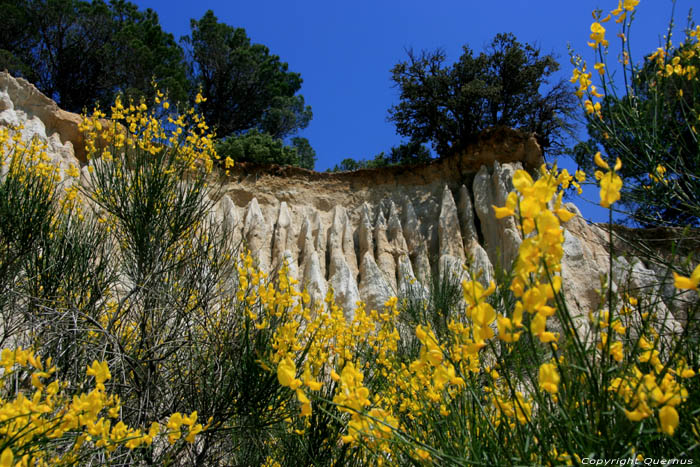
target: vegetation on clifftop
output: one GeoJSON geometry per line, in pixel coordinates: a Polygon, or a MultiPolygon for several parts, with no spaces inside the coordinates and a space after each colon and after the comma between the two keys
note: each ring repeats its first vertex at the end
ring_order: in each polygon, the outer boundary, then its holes
{"type": "Polygon", "coordinates": [[[303,80],[264,45],[252,43],[245,30],[220,23],[210,9],[199,20],[191,19],[191,33],[178,43],[173,35],[162,30],[157,13],[151,9],[141,11],[133,3],[123,0],[102,1],[68,0],[50,1],[34,0],[4,1],[0,3],[4,24],[0,32],[0,68],[27,79],[66,110],[80,113],[98,104],[106,108],[119,94],[124,99],[154,98],[152,81],[167,95],[173,105],[194,105],[197,93],[202,92],[207,98],[197,104],[220,140],[245,137],[248,132],[261,133],[266,143],[249,152],[230,154],[249,161],[259,161],[260,147],[284,146],[284,151],[269,150],[265,156],[273,162],[313,168],[315,157],[307,139],[299,137],[285,145],[286,140],[308,125],[313,113],[299,93],[303,80]],[[291,152],[295,157],[284,157],[291,152]]]}

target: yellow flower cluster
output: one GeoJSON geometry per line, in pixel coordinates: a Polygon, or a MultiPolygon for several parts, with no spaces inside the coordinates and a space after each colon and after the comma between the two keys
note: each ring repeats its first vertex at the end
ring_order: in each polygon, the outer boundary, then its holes
{"type": "Polygon", "coordinates": [[[640,353],[639,362],[651,361],[654,367],[654,372],[645,374],[635,364],[630,368],[627,376],[615,378],[608,389],[622,398],[628,408],[624,410],[626,417],[631,421],[637,422],[652,416],[657,411],[659,423],[659,430],[668,435],[673,435],[679,423],[679,417],[676,407],[688,398],[688,390],[678,382],[677,378],[692,377],[695,373],[691,370],[681,368],[677,371],[664,371],[664,366],[658,359],[658,353],[653,349],[654,345],[642,337],[640,341],[640,346],[647,351],[640,353]]]}
{"type": "Polygon", "coordinates": [[[185,415],[185,416],[178,412],[174,413],[170,416],[166,426],[169,431],[168,440],[170,444],[174,444],[182,435],[182,426],[188,426],[188,433],[185,439],[188,443],[194,443],[195,437],[205,429],[207,429],[200,424],[196,423],[197,419],[197,412],[193,411],[189,416],[185,415]]]}
{"type": "MultiPolygon", "coordinates": [[[[35,187],[41,192],[41,196],[47,200],[51,198],[53,194],[61,194],[55,191],[62,178],[61,169],[58,163],[53,161],[47,152],[48,148],[46,144],[42,143],[36,137],[26,142],[22,136],[23,126],[10,128],[6,127],[0,127],[0,168],[7,171],[7,176],[11,177],[19,183],[26,183],[29,178],[37,178],[41,183],[35,187]]],[[[77,200],[79,189],[74,179],[64,185],[64,193],[60,199],[60,203],[64,212],[73,209],[76,215],[81,221],[83,218],[82,209],[77,200]]],[[[80,172],[76,165],[70,164],[64,175],[73,179],[79,178],[80,172]]]]}
{"type": "MultiPolygon", "coordinates": [[[[697,66],[690,61],[697,58],[700,53],[700,44],[698,40],[700,37],[700,26],[696,26],[696,28],[689,31],[683,44],[681,44],[680,53],[668,61],[668,57],[672,55],[670,50],[661,48],[657,48],[657,50],[645,58],[650,62],[655,62],[657,69],[657,76],[666,78],[674,76],[684,77],[687,81],[692,81],[697,76],[698,72],[697,66]]],[[[682,90],[679,90],[679,97],[683,97],[682,90]]]]}
{"type": "MultiPolygon", "coordinates": [[[[386,443],[399,424],[389,409],[397,395],[397,391],[372,398],[365,384],[362,366],[356,361],[360,355],[372,354],[376,373],[390,380],[394,375],[394,360],[399,334],[394,324],[398,313],[396,298],[389,300],[382,311],[368,310],[360,302],[352,320],[347,320],[343,311],[335,304],[332,289],[323,303],[312,303],[307,291],[298,292],[295,287],[297,281],[289,276],[288,267],[285,263],[277,272],[275,281],[269,281],[267,275],[258,270],[249,251],[239,257],[237,301],[243,306],[239,309],[253,332],[272,332],[270,354],[259,361],[263,367],[275,372],[280,385],[290,389],[299,405],[302,426],[309,426],[313,412],[312,399],[320,392],[338,407],[338,412],[348,417],[348,425],[341,441],[352,444],[370,445],[380,450],[390,450],[386,443]]],[[[301,435],[305,430],[293,430],[301,435]]]]}
{"type": "Polygon", "coordinates": [[[700,265],[698,265],[692,273],[690,277],[682,276],[674,272],[674,284],[677,289],[686,290],[695,290],[700,294],[699,286],[700,284],[700,265]]]}
{"type": "MultiPolygon", "coordinates": [[[[524,425],[528,423],[532,414],[532,404],[531,400],[525,398],[522,392],[517,391],[514,398],[509,393],[501,390],[492,394],[490,399],[491,403],[495,410],[493,424],[498,427],[501,424],[503,419],[508,420],[513,420],[522,425],[524,425]]],[[[509,426],[513,428],[515,422],[509,422],[509,426]]]]}
{"type": "Polygon", "coordinates": [[[617,173],[622,166],[620,159],[617,159],[613,168],[611,169],[608,163],[602,157],[600,152],[597,152],[594,157],[594,161],[597,166],[608,171],[604,173],[597,169],[594,174],[600,185],[600,205],[605,208],[609,208],[614,203],[620,199],[620,191],[623,185],[622,179],[617,173]]]}
{"type": "MultiPolygon", "coordinates": [[[[575,92],[578,98],[582,98],[588,90],[592,83],[592,74],[587,71],[587,67],[584,61],[581,69],[574,68],[572,77],[569,81],[574,84],[579,86],[575,92]]],[[[601,67],[597,69],[601,70],[605,68],[601,67]]]]}
{"type": "MultiPolygon", "coordinates": [[[[219,158],[214,146],[214,134],[209,132],[209,128],[201,115],[197,114],[194,109],[189,109],[183,116],[172,113],[163,116],[158,114],[158,108],[154,107],[150,109],[143,100],[139,103],[131,102],[127,105],[118,97],[111,109],[111,117],[105,120],[106,114],[97,108],[91,116],[84,117],[78,129],[85,134],[85,142],[88,159],[99,158],[106,162],[115,161],[115,152],[138,148],[154,156],[169,148],[174,149],[178,158],[193,170],[200,168],[208,172],[212,170],[214,160],[219,158]]],[[[155,102],[164,112],[171,108],[164,94],[156,88],[155,102]]]]}
{"type": "MultiPolygon", "coordinates": [[[[6,390],[25,378],[29,379],[35,391],[29,398],[23,391],[16,392],[10,399],[0,398],[0,436],[7,441],[0,457],[0,465],[74,465],[86,450],[104,449],[107,455],[120,446],[130,449],[151,445],[155,437],[163,430],[157,422],[152,423],[148,431],[129,427],[120,420],[114,423],[109,419],[119,419],[121,407],[119,397],[106,393],[105,384],[111,377],[107,363],[95,361],[87,368],[86,375],[94,378],[94,389],[88,392],[72,395],[68,394],[68,384],[57,380],[47,381],[56,371],[49,358],[45,363],[31,351],[20,348],[1,350],[0,363],[4,371],[0,381],[6,390]]],[[[193,425],[197,418],[194,412],[187,440],[194,443],[194,436],[202,430],[201,425],[193,425]]],[[[172,430],[177,429],[169,423],[168,428],[172,430]]]]}
{"type": "MultiPolygon", "coordinates": [[[[464,386],[464,380],[456,375],[455,367],[445,355],[432,329],[424,329],[420,324],[416,328],[416,335],[421,344],[420,354],[419,358],[410,364],[409,369],[412,374],[411,382],[414,387],[420,387],[427,399],[434,403],[440,403],[444,401],[443,389],[448,385],[459,387],[464,386]]],[[[462,344],[459,344],[460,336],[455,334],[456,339],[453,343],[455,361],[459,362],[464,354],[462,344]]],[[[476,324],[473,330],[475,336],[480,337],[476,324]]],[[[474,357],[478,351],[477,346],[472,348],[474,357]]],[[[483,339],[479,339],[479,345],[483,347],[483,339]]],[[[451,326],[454,330],[457,324],[453,322],[451,326]]],[[[469,343],[473,342],[471,338],[467,337],[469,343]]]]}
{"type": "MultiPolygon", "coordinates": [[[[34,138],[29,141],[25,141],[22,136],[22,126],[13,128],[0,127],[0,168],[6,168],[7,172],[17,178],[18,182],[24,182],[30,174],[52,183],[47,184],[45,188],[50,189],[56,183],[61,180],[60,168],[51,159],[47,152],[47,145],[34,138]]],[[[74,166],[70,173],[74,173],[74,166]]]]}
{"type": "Polygon", "coordinates": [[[369,391],[363,384],[364,375],[355,366],[352,362],[347,362],[340,375],[335,374],[331,376],[339,382],[339,387],[333,401],[338,407],[339,411],[351,414],[351,419],[348,426],[348,434],[341,439],[345,442],[350,443],[358,441],[360,436],[369,437],[370,442],[375,443],[379,440],[390,438],[392,430],[398,428],[398,421],[386,410],[379,408],[374,408],[367,413],[363,413],[366,407],[370,406],[369,391]]]}
{"type": "Polygon", "coordinates": [[[632,340],[628,332],[629,325],[638,315],[645,319],[650,318],[649,313],[640,311],[640,303],[636,298],[625,295],[619,312],[615,317],[607,310],[600,311],[597,317],[590,316],[592,322],[600,330],[597,348],[603,352],[603,359],[606,351],[617,362],[625,364],[616,371],[616,376],[608,387],[608,391],[620,398],[624,406],[624,414],[631,421],[637,422],[658,414],[659,430],[672,437],[680,421],[676,408],[688,398],[688,390],[680,383],[680,379],[695,377],[695,371],[688,367],[683,358],[667,356],[666,361],[662,361],[662,353],[658,350],[662,339],[657,331],[648,327],[646,333],[632,340]],[[644,373],[640,368],[648,368],[648,372],[644,373]]]}
{"type": "MultiPolygon", "coordinates": [[[[592,83],[592,73],[588,71],[586,63],[579,58],[575,58],[571,60],[575,67],[570,82],[577,86],[575,93],[579,99],[583,99],[584,95],[587,95],[587,99],[583,100],[583,107],[587,114],[595,114],[598,118],[602,118],[601,107],[600,102],[594,102],[594,98],[602,98],[603,96],[592,83]]],[[[597,63],[593,67],[602,75],[605,71],[605,65],[602,63],[597,63]]]]}
{"type": "Polygon", "coordinates": [[[539,369],[539,384],[541,389],[546,391],[551,394],[555,394],[559,391],[560,376],[558,372],[556,364],[552,363],[543,363],[539,369]]]}
{"type": "Polygon", "coordinates": [[[516,208],[520,218],[519,227],[524,238],[519,248],[519,254],[514,268],[511,289],[517,298],[512,317],[504,317],[499,320],[500,327],[506,331],[501,339],[507,342],[517,340],[515,330],[522,328],[523,312],[526,311],[531,315],[530,332],[544,343],[557,341],[557,336],[546,329],[547,318],[555,314],[555,308],[549,304],[561,287],[561,277],[554,275],[561,270],[563,235],[561,223],[569,220],[575,215],[562,206],[563,191],[558,191],[559,187],[567,188],[573,179],[565,169],[560,172],[555,168],[549,170],[543,165],[540,170],[540,178],[535,182],[525,170],[518,170],[513,177],[513,183],[516,190],[509,194],[504,208],[494,207],[497,219],[516,215],[516,208]],[[552,211],[548,207],[549,201],[554,201],[552,211]]]}
{"type": "Polygon", "coordinates": [[[306,307],[311,304],[307,291],[300,293],[294,289],[295,280],[289,278],[286,265],[280,270],[276,288],[271,282],[265,287],[261,282],[261,276],[252,266],[252,260],[249,254],[241,258],[245,266],[238,269],[242,279],[239,286],[239,294],[250,306],[244,313],[250,318],[265,322],[277,318],[280,325],[275,331],[270,360],[276,364],[277,379],[280,384],[293,390],[300,405],[300,415],[308,420],[312,413],[312,405],[307,391],[318,392],[334,382],[338,383],[333,400],[340,412],[350,414],[348,432],[342,440],[349,443],[362,442],[377,443],[391,435],[391,427],[397,427],[396,420],[387,409],[373,405],[369,398],[369,390],[363,385],[364,373],[352,362],[363,349],[370,349],[376,353],[376,360],[383,374],[387,375],[393,363],[386,358],[396,347],[399,336],[392,322],[398,312],[395,299],[388,302],[384,312],[365,312],[363,305],[356,308],[353,320],[348,322],[340,308],[334,304],[332,289],[327,295],[324,307],[319,304],[313,309],[306,307]],[[301,363],[301,371],[296,367],[302,353],[306,356],[301,363]]]}
{"type": "Polygon", "coordinates": [[[639,3],[639,0],[618,0],[618,5],[616,9],[610,12],[613,16],[617,17],[616,22],[619,23],[623,22],[626,18],[628,12],[632,12],[636,8],[639,3]]]}
{"type": "Polygon", "coordinates": [[[668,180],[666,178],[666,174],[667,170],[664,166],[659,164],[656,168],[655,173],[649,173],[648,176],[653,182],[658,183],[662,183],[666,185],[668,184],[668,180]]]}
{"type": "MultiPolygon", "coordinates": [[[[575,57],[571,59],[574,67],[571,83],[579,86],[575,92],[578,98],[582,100],[582,106],[588,115],[593,115],[602,120],[601,104],[599,100],[604,96],[592,84],[592,73],[588,72],[586,63],[579,57],[575,57]],[[585,100],[584,95],[588,96],[585,100]]],[[[590,41],[588,45],[593,48],[602,60],[604,53],[602,49],[607,49],[609,43],[605,36],[606,30],[603,24],[609,21],[612,17],[616,18],[615,23],[624,23],[628,13],[634,11],[639,2],[638,0],[619,0],[617,9],[611,11],[605,18],[601,18],[601,10],[596,10],[592,13],[594,21],[590,27],[590,41]]],[[[594,63],[594,68],[602,77],[605,73],[606,65],[602,61],[594,63]]],[[[621,60],[626,65],[630,59],[625,51],[621,60]]],[[[627,40],[623,32],[618,35],[623,41],[627,40]]]]}
{"type": "Polygon", "coordinates": [[[592,41],[588,45],[596,49],[602,44],[603,48],[608,46],[608,42],[605,38],[605,34],[606,30],[600,23],[605,22],[611,18],[607,17],[606,19],[601,20],[601,22],[595,21],[595,22],[591,24],[590,30],[591,30],[590,38],[592,41]]]}

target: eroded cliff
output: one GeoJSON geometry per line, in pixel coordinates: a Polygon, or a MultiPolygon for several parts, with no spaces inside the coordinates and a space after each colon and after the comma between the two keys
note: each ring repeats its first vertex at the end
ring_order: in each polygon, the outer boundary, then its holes
{"type": "MultiPolygon", "coordinates": [[[[466,264],[486,282],[493,278],[494,268],[508,268],[517,254],[521,238],[512,218],[497,220],[493,213],[492,205],[503,205],[512,186],[511,179],[515,169],[524,168],[534,173],[542,161],[541,152],[534,138],[512,130],[501,128],[487,132],[462,154],[425,165],[356,171],[348,173],[319,173],[293,167],[236,165],[229,176],[217,175],[213,181],[215,206],[212,215],[230,225],[234,239],[250,250],[262,268],[272,272],[286,260],[292,274],[306,287],[313,298],[321,301],[331,286],[340,305],[351,314],[360,299],[371,308],[379,309],[391,295],[410,293],[427,294],[430,279],[447,273],[464,274],[461,264],[466,264]]],[[[72,164],[87,167],[79,129],[80,116],[65,112],[28,82],[0,72],[0,125],[10,127],[24,126],[24,138],[36,137],[47,143],[50,156],[65,172],[72,164]]],[[[604,232],[597,226],[588,224],[579,214],[566,224],[562,272],[565,296],[584,327],[586,314],[597,306],[599,299],[600,276],[608,270],[609,260],[604,232]]],[[[636,283],[641,288],[660,278],[668,279],[667,271],[652,271],[639,261],[619,259],[615,263],[628,283],[636,283]]],[[[663,285],[650,291],[655,297],[663,295],[663,285]]],[[[577,207],[569,203],[566,208],[578,214],[577,207]]]]}

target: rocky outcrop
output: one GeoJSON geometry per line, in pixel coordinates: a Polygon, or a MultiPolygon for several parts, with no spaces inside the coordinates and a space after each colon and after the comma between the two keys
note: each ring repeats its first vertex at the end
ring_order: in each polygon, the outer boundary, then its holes
{"type": "Polygon", "coordinates": [[[384,274],[378,266],[370,252],[367,252],[363,257],[360,270],[361,279],[360,283],[359,292],[368,309],[382,310],[384,304],[389,298],[395,294],[386,280],[384,274]]]}
{"type": "Polygon", "coordinates": [[[51,162],[60,168],[60,176],[63,178],[72,165],[79,168],[81,162],[86,161],[83,136],[78,127],[82,120],[79,115],[61,110],[55,102],[38,91],[32,84],[21,78],[14,78],[7,73],[0,72],[0,127],[19,128],[25,140],[36,138],[47,145],[47,153],[51,158],[51,162]]]}
{"type": "Polygon", "coordinates": [[[291,216],[286,202],[281,202],[279,208],[279,212],[275,226],[272,247],[272,265],[274,269],[285,263],[285,259],[289,262],[293,262],[295,267],[297,264],[297,260],[295,256],[292,252],[295,246],[293,239],[293,235],[291,223],[291,216]]]}
{"type": "Polygon", "coordinates": [[[374,231],[375,247],[375,254],[378,266],[384,274],[386,279],[394,291],[397,288],[396,275],[396,264],[394,258],[392,246],[388,239],[388,227],[384,216],[380,208],[376,219],[374,231]]]}
{"type": "MultiPolygon", "coordinates": [[[[299,168],[238,164],[226,175],[217,179],[217,194],[211,216],[226,227],[233,240],[249,250],[261,268],[272,273],[285,263],[316,303],[322,304],[331,287],[339,304],[349,316],[361,299],[371,308],[378,309],[392,295],[406,292],[426,294],[432,277],[452,270],[462,275],[464,263],[485,285],[494,277],[494,267],[508,269],[516,257],[521,238],[513,218],[495,219],[492,205],[503,205],[512,186],[511,179],[514,172],[523,167],[534,174],[543,159],[534,137],[500,127],[487,132],[463,153],[420,166],[398,167],[342,173],[319,173],[299,168]]],[[[0,126],[17,126],[23,123],[25,138],[34,135],[48,144],[50,156],[64,168],[84,162],[81,136],[77,130],[81,117],[63,111],[26,81],[0,73],[0,126]]],[[[577,215],[565,225],[562,276],[567,299],[582,318],[599,305],[599,278],[609,263],[604,232],[577,215]]],[[[649,269],[635,262],[628,277],[639,290],[645,289],[649,269]]],[[[669,291],[655,290],[655,296],[665,298],[669,291]]],[[[566,205],[569,210],[578,212],[574,205],[566,205]]]]}
{"type": "Polygon", "coordinates": [[[438,223],[439,255],[439,269],[441,275],[447,273],[447,269],[460,268],[465,261],[464,246],[457,211],[457,207],[450,190],[446,184],[442,190],[440,212],[438,223]]]}
{"type": "Polygon", "coordinates": [[[521,239],[513,218],[496,219],[493,213],[493,206],[503,206],[508,194],[512,189],[512,176],[515,171],[522,168],[521,163],[509,164],[501,164],[496,161],[492,168],[483,165],[475,176],[473,189],[475,209],[479,219],[484,240],[484,247],[492,264],[498,264],[505,270],[509,269],[517,255],[521,239]]]}
{"type": "Polygon", "coordinates": [[[422,284],[427,284],[431,274],[431,269],[426,241],[421,231],[421,224],[415,212],[412,202],[407,197],[404,206],[404,232],[410,259],[416,277],[422,284]]]}
{"type": "Polygon", "coordinates": [[[243,224],[243,236],[245,244],[250,251],[260,268],[269,272],[270,258],[270,243],[269,234],[270,230],[260,208],[256,198],[254,197],[247,207],[246,215],[243,224]]]}
{"type": "Polygon", "coordinates": [[[464,184],[460,187],[459,197],[458,212],[463,236],[464,248],[470,272],[473,276],[478,277],[482,284],[486,286],[493,278],[494,271],[488,255],[479,242],[478,234],[474,219],[474,210],[471,198],[470,192],[464,184]]]}

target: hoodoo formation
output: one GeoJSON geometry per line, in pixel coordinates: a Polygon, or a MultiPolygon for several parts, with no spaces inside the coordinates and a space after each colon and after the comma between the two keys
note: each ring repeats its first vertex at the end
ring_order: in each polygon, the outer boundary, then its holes
{"type": "MultiPolygon", "coordinates": [[[[360,299],[370,308],[379,309],[389,297],[406,292],[428,294],[430,279],[445,274],[464,274],[463,263],[486,282],[493,277],[494,269],[507,268],[517,255],[521,237],[512,218],[497,220],[491,206],[502,206],[512,186],[511,179],[514,171],[523,167],[534,174],[542,161],[541,150],[533,137],[507,128],[489,130],[463,153],[419,166],[405,166],[340,173],[320,173],[293,167],[236,165],[228,176],[216,176],[214,217],[229,224],[234,239],[250,250],[262,269],[272,272],[286,261],[292,273],[316,300],[322,300],[331,286],[339,305],[350,315],[360,299]]],[[[78,125],[81,116],[64,111],[27,81],[0,72],[0,126],[21,127],[24,138],[36,137],[47,143],[49,157],[60,166],[62,175],[73,165],[82,167],[83,183],[90,177],[78,125]]],[[[585,314],[596,306],[599,299],[599,277],[608,270],[607,233],[583,219],[575,205],[568,203],[565,208],[579,214],[566,223],[562,275],[566,299],[581,314],[580,326],[585,326],[585,314]]],[[[670,300],[662,283],[671,281],[666,270],[650,267],[638,259],[615,258],[617,285],[637,294],[650,294],[654,300],[670,300]]]]}

